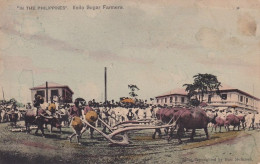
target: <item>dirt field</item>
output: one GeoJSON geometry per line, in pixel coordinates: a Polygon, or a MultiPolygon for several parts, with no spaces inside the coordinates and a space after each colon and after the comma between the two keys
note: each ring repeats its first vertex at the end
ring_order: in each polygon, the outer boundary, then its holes
{"type": "Polygon", "coordinates": [[[75,137],[72,144],[66,139],[72,132],[70,128],[62,128],[63,134],[59,134],[56,130],[51,134],[46,130],[46,138],[41,137],[41,135],[35,136],[34,133],[34,129],[30,135],[23,132],[11,132],[7,123],[0,123],[0,164],[13,163],[77,163],[77,164],[82,163],[220,163],[256,163],[260,162],[260,131],[233,131],[221,133],[211,133],[211,139],[207,141],[203,130],[197,130],[196,133],[195,142],[190,142],[188,136],[183,138],[184,144],[178,145],[177,140],[174,139],[168,143],[165,136],[161,139],[152,139],[153,130],[138,131],[129,135],[132,142],[129,146],[122,147],[118,146],[109,146],[109,142],[96,132],[94,132],[94,139],[90,139],[89,132],[84,133],[82,140],[82,145],[76,144],[75,137]]]}

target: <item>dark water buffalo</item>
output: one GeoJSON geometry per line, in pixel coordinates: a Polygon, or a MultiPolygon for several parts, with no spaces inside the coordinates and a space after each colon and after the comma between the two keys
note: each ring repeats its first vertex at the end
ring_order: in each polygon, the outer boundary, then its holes
{"type": "MultiPolygon", "coordinates": [[[[185,129],[192,129],[192,133],[190,138],[192,142],[195,134],[195,130],[198,129],[204,129],[207,139],[209,139],[208,131],[207,127],[209,122],[211,121],[209,117],[208,117],[203,109],[199,108],[194,108],[190,109],[186,108],[183,108],[175,112],[174,113],[174,119],[176,120],[177,134],[178,139],[179,143],[182,143],[181,138],[181,133],[185,127],[185,129]]],[[[171,129],[171,132],[170,139],[173,131],[171,129]]]]}
{"type": "Polygon", "coordinates": [[[225,120],[220,117],[218,117],[214,118],[211,122],[215,125],[212,127],[212,132],[214,127],[216,132],[216,128],[219,127],[219,129],[220,127],[219,132],[221,132],[221,127],[224,126],[225,126],[225,120]]]}
{"type": "Polygon", "coordinates": [[[58,112],[56,113],[61,124],[63,121],[64,126],[69,126],[70,124],[69,115],[67,111],[65,110],[60,111],[62,112],[58,112]]]}
{"type": "MultiPolygon", "coordinates": [[[[175,112],[179,109],[175,108],[160,108],[156,113],[156,118],[166,124],[172,122],[173,122],[173,116],[174,112],[175,112]]],[[[161,138],[162,134],[161,135],[161,131],[160,129],[156,129],[153,135],[152,136],[153,139],[155,139],[156,133],[158,133],[160,138],[161,138]]],[[[168,128],[165,128],[165,133],[167,136],[168,132],[168,128]]]]}
{"type": "Polygon", "coordinates": [[[169,123],[171,120],[173,116],[173,114],[176,109],[172,108],[163,108],[159,109],[156,113],[156,118],[160,120],[165,123],[169,123]]]}
{"type": "Polygon", "coordinates": [[[60,133],[62,133],[61,126],[59,118],[55,117],[51,117],[53,118],[46,118],[45,117],[44,122],[47,128],[48,123],[50,125],[51,125],[50,133],[52,133],[52,131],[53,127],[57,127],[55,128],[59,129],[60,133]]]}
{"type": "Polygon", "coordinates": [[[9,113],[8,111],[8,117],[10,122],[12,122],[15,127],[18,119],[18,112],[14,112],[10,111],[9,113]]]}
{"type": "Polygon", "coordinates": [[[25,120],[26,132],[29,133],[30,131],[30,125],[37,125],[37,131],[36,129],[35,134],[37,134],[39,129],[41,130],[42,134],[42,136],[45,136],[44,131],[43,125],[48,121],[51,125],[56,127],[59,128],[61,126],[58,121],[57,119],[49,118],[45,117],[46,112],[42,109],[40,109],[38,110],[38,114],[36,117],[36,110],[29,110],[25,113],[24,120],[25,120]]]}
{"type": "Polygon", "coordinates": [[[240,127],[240,120],[237,116],[233,114],[228,114],[230,115],[227,115],[225,122],[225,127],[226,125],[228,132],[230,130],[229,127],[231,124],[233,126],[233,130],[236,128],[234,127],[238,127],[238,131],[240,127]]]}

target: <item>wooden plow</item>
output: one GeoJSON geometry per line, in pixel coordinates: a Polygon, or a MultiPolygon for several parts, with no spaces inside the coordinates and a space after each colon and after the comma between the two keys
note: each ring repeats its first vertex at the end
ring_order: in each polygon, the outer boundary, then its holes
{"type": "Polygon", "coordinates": [[[128,135],[128,132],[133,131],[137,131],[149,129],[172,128],[170,129],[175,130],[176,128],[176,121],[175,121],[172,123],[171,123],[173,118],[170,120],[168,124],[162,125],[155,125],[158,124],[159,123],[158,120],[153,119],[149,119],[132,121],[126,121],[118,124],[112,127],[111,127],[101,119],[99,117],[98,120],[102,122],[109,130],[111,132],[110,134],[106,134],[97,128],[95,127],[85,120],[83,120],[86,125],[94,129],[95,130],[107,139],[111,144],[115,145],[119,145],[123,146],[131,144],[130,143],[128,135]],[[154,125],[150,125],[153,123],[154,125]]]}

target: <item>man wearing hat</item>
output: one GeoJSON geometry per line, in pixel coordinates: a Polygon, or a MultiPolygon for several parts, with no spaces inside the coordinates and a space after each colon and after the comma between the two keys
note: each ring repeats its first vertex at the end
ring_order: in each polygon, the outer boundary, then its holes
{"type": "Polygon", "coordinates": [[[134,115],[134,112],[133,114],[132,109],[129,109],[129,112],[127,113],[127,117],[129,121],[133,119],[134,115]]]}

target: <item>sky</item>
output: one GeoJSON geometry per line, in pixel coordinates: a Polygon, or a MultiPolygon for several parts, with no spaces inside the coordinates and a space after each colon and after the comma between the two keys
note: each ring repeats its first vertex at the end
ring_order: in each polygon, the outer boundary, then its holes
{"type": "MultiPolygon", "coordinates": [[[[176,88],[181,88],[184,83],[192,83],[194,74],[203,73],[208,73],[216,75],[219,81],[223,83],[239,89],[260,98],[260,4],[259,0],[208,1],[204,0],[196,1],[173,1],[163,0],[159,2],[145,0],[141,2],[136,0],[131,1],[109,0],[87,1],[79,0],[75,1],[57,0],[17,0],[11,1],[3,0],[0,5],[0,90],[4,92],[6,100],[13,97],[22,102],[27,102],[31,99],[29,88],[42,84],[47,81],[67,85],[75,92],[73,98],[82,97],[87,100],[94,99],[100,101],[104,100],[104,67],[107,67],[108,87],[108,99],[119,100],[119,97],[129,96],[128,84],[134,84],[139,87],[138,98],[149,99],[176,88]],[[123,10],[73,10],[73,6],[83,6],[116,5],[123,6],[123,10]],[[54,6],[61,5],[66,6],[66,10],[45,11],[37,10],[26,10],[26,6],[54,6]],[[18,6],[24,6],[25,10],[20,10],[18,6]]],[[[0,94],[0,100],[4,96],[0,94]]]]}

